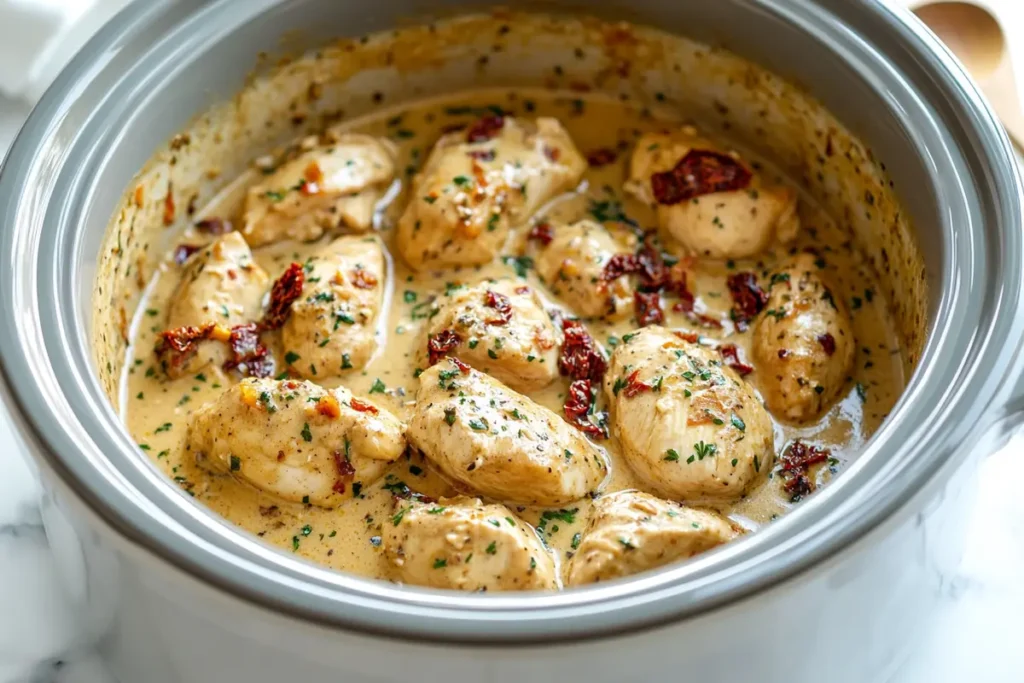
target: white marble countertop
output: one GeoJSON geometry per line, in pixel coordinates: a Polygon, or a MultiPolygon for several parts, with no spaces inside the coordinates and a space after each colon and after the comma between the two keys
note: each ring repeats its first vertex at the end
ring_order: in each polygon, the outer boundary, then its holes
{"type": "MultiPolygon", "coordinates": [[[[1024,615],[1024,499],[1016,488],[1024,445],[1023,435],[983,463],[977,501],[969,520],[970,540],[959,570],[945,585],[943,608],[924,635],[923,642],[893,680],[899,683],[1024,683],[1024,647],[1020,642],[1021,620],[1024,615]]],[[[32,470],[17,447],[4,408],[0,402],[0,529],[0,683],[104,683],[112,681],[99,658],[79,645],[58,585],[36,505],[41,492],[32,470]]],[[[26,106],[0,98],[0,158],[27,114],[26,106]]]]}

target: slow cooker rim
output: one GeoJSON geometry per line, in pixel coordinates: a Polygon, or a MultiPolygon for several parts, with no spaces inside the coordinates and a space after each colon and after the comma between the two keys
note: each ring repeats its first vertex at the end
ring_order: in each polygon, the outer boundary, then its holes
{"type": "MultiPolygon", "coordinates": [[[[117,46],[127,42],[130,28],[150,18],[162,15],[159,11],[148,14],[153,8],[129,7],[113,24],[108,26],[76,60],[71,71],[65,73],[34,114],[8,159],[0,179],[0,207],[5,196],[11,199],[19,179],[24,180],[28,169],[46,140],[45,133],[58,123],[58,114],[69,92],[88,86],[86,75],[101,61],[100,57],[117,46]],[[6,184],[2,182],[17,173],[17,177],[6,184]]],[[[876,2],[870,7],[877,13],[886,12],[897,19],[897,26],[902,29],[905,35],[919,41],[918,50],[923,44],[929,48],[922,55],[936,61],[931,66],[947,79],[946,85],[959,93],[966,111],[974,114],[978,128],[974,132],[989,139],[987,151],[989,171],[1015,187],[1019,187],[1019,180],[1009,152],[1009,142],[996,126],[992,114],[981,101],[976,91],[965,79],[964,75],[948,56],[936,51],[937,43],[919,28],[907,22],[906,17],[876,2]]],[[[209,573],[209,565],[197,565],[193,558],[170,551],[166,544],[154,542],[153,533],[144,531],[130,518],[111,510],[110,501],[92,491],[80,491],[80,495],[89,499],[89,505],[109,522],[113,519],[121,533],[154,548],[156,554],[174,555],[169,559],[225,588],[261,602],[287,607],[292,611],[302,613],[326,622],[365,628],[368,623],[343,619],[336,612],[333,619],[321,609],[311,609],[307,600],[304,609],[298,601],[282,599],[279,589],[277,599],[271,597],[270,582],[258,590],[245,585],[247,581],[237,581],[238,577],[225,577],[223,571],[209,573]]],[[[462,602],[478,604],[480,611],[464,625],[479,630],[480,622],[497,617],[512,618],[515,613],[531,610],[537,611],[548,608],[530,605],[523,608],[523,602],[537,603],[541,600],[517,596],[514,605],[499,596],[487,596],[482,603],[478,597],[459,596],[415,589],[385,589],[382,582],[358,579],[346,581],[351,584],[364,584],[369,593],[375,593],[378,599],[405,607],[405,611],[395,610],[408,618],[415,605],[408,599],[409,595],[418,596],[419,605],[439,609],[440,602],[462,602]]],[[[855,539],[888,517],[895,505],[875,513],[871,524],[861,524],[858,533],[847,533],[844,543],[837,543],[826,552],[811,556],[805,554],[802,563],[790,562],[785,572],[759,583],[739,581],[736,573],[747,569],[747,565],[729,565],[723,562],[723,568],[732,570],[732,590],[718,590],[718,595],[705,595],[693,600],[683,609],[675,609],[669,618],[676,619],[709,609],[724,602],[738,599],[754,590],[759,590],[791,576],[849,545],[855,539]]],[[[12,348],[9,343],[0,345],[0,369],[6,389],[34,431],[33,435],[52,466],[69,485],[73,486],[77,478],[81,490],[82,477],[57,455],[61,448],[55,446],[56,436],[46,428],[61,422],[47,423],[46,416],[38,411],[38,405],[28,407],[26,393],[15,393],[11,389],[20,379],[25,379],[24,368],[16,368],[18,348],[12,348]]],[[[611,586],[612,598],[592,600],[586,603],[607,609],[607,602],[642,591],[644,585],[654,589],[679,584],[702,569],[714,564],[725,555],[738,556],[740,543],[735,547],[727,547],[696,561],[682,571],[671,569],[636,578],[620,585],[619,589],[628,586],[629,590],[615,590],[616,586],[611,586]],[[669,581],[663,578],[667,575],[678,575],[669,581]]],[[[1020,338],[1020,324],[1008,325],[997,317],[987,329],[978,329],[979,334],[997,346],[989,363],[982,363],[980,356],[967,371],[965,380],[976,380],[986,364],[991,371],[992,363],[1006,361],[1015,349],[1016,340],[1020,338]]],[[[382,619],[376,619],[375,625],[380,632],[443,640],[465,640],[469,639],[508,642],[509,638],[486,634],[474,636],[473,631],[465,627],[461,638],[435,632],[437,621],[433,621],[430,629],[411,628],[409,624],[394,625],[390,628],[381,627],[382,619]]],[[[558,629],[559,638],[576,639],[604,633],[631,630],[654,623],[652,619],[635,617],[628,626],[618,623],[586,633],[572,633],[570,629],[558,629]]],[[[799,514],[801,519],[813,518],[812,512],[824,510],[833,493],[841,489],[838,482],[790,515],[788,522],[799,514]]],[[[1009,248],[1004,255],[1009,261],[1006,265],[1013,273],[1020,274],[1020,236],[1015,231],[1010,237],[1009,248]]],[[[293,574],[278,576],[277,586],[327,571],[314,569],[291,560],[295,566],[293,574]]],[[[223,548],[212,547],[203,550],[210,558],[223,563],[223,570],[243,561],[223,548]]],[[[1019,297],[1019,276],[1008,289],[1002,288],[998,302],[1004,311],[1008,305],[1016,308],[1019,297]]],[[[132,496],[131,504],[164,521],[168,520],[163,510],[157,510],[155,503],[132,496]]],[[[581,614],[579,605],[572,604],[587,591],[575,591],[557,595],[553,603],[567,603],[561,607],[575,608],[577,617],[581,614]]],[[[1009,218],[1006,222],[1019,225],[1020,213],[1019,191],[1003,209],[1009,218]]],[[[10,303],[5,295],[0,301],[0,319],[16,320],[15,311],[10,310],[10,303]]],[[[31,365],[30,356],[35,353],[35,362],[45,361],[42,348],[34,348],[24,353],[25,369],[31,365]]],[[[0,275],[13,277],[18,265],[13,260],[0,263],[0,275]]],[[[942,296],[942,302],[947,308],[935,317],[941,324],[954,310],[947,296],[942,296]]],[[[201,10],[203,14],[221,12],[230,0],[220,0],[201,10]]],[[[965,391],[958,396],[952,396],[943,413],[948,413],[962,403],[965,391]]],[[[79,380],[89,376],[95,381],[87,358],[83,366],[79,361],[79,380]]],[[[125,434],[106,434],[109,443],[124,447],[125,434]]],[[[534,632],[546,642],[552,642],[552,632],[538,627],[534,632]]],[[[11,330],[0,330],[0,340],[16,343],[18,338],[10,338],[11,330]]],[[[251,572],[253,576],[269,571],[267,567],[246,567],[244,571],[251,572]]],[[[906,417],[906,402],[901,402],[893,417],[906,417]]],[[[8,219],[15,218],[14,201],[5,210],[8,219]]],[[[870,447],[875,452],[881,450],[880,440],[875,439],[870,447]]],[[[514,640],[530,640],[522,635],[530,629],[522,629],[514,640]]],[[[278,3],[271,0],[259,3],[260,7],[269,7],[278,3]]],[[[989,372],[985,386],[993,386],[989,372]]],[[[757,536],[765,536],[778,529],[764,531],[757,536]]],[[[421,614],[421,620],[425,623],[432,618],[421,614]]],[[[906,491],[910,484],[904,481],[901,491],[906,491]]],[[[253,8],[248,8],[254,15],[258,10],[255,2],[253,8]]],[[[982,277],[984,273],[972,272],[974,278],[982,277]]],[[[354,601],[357,596],[347,595],[348,601],[354,601]]],[[[181,30],[182,23],[175,23],[174,28],[181,30]]],[[[924,480],[919,477],[913,483],[922,484],[924,480]]],[[[607,591],[608,587],[588,591],[607,591]]],[[[191,12],[179,12],[179,18],[191,12]]],[[[36,211],[43,210],[44,206],[35,206],[36,211]]],[[[718,570],[717,575],[725,574],[725,570],[718,570]]],[[[935,350],[930,341],[929,351],[935,350]]],[[[15,255],[13,249],[5,253],[15,255]]],[[[528,624],[529,620],[525,618],[521,622],[528,624]]],[[[794,540],[790,533],[790,543],[794,540]]],[[[343,599],[339,604],[347,604],[343,599]]],[[[448,608],[451,613],[457,610],[448,608]]],[[[123,491],[117,495],[125,496],[123,491]]]]}

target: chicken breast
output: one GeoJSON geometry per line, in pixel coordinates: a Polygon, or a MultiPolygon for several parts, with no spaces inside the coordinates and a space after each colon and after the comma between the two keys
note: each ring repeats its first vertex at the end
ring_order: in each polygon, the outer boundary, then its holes
{"type": "Polygon", "coordinates": [[[750,258],[776,244],[784,244],[792,240],[800,230],[796,192],[790,188],[768,184],[737,157],[726,154],[709,141],[700,137],[691,126],[676,132],[643,135],[637,142],[631,161],[626,191],[656,209],[661,234],[673,238],[690,254],[720,259],[750,258]],[[728,169],[723,170],[716,160],[740,165],[739,174],[749,174],[749,184],[739,189],[714,191],[713,186],[730,187],[728,169]],[[654,188],[654,175],[674,171],[673,175],[681,180],[674,193],[657,193],[654,188]],[[711,153],[700,161],[691,154],[711,153]]]}
{"type": "Polygon", "coordinates": [[[286,361],[291,369],[305,377],[322,379],[337,376],[350,369],[361,369],[368,363],[377,347],[376,334],[378,318],[382,307],[386,278],[383,248],[378,238],[370,236],[347,236],[338,238],[312,256],[301,297],[292,304],[290,316],[282,329],[282,340],[286,361]]]}
{"type": "Polygon", "coordinates": [[[552,293],[581,317],[619,319],[633,312],[633,290],[628,278],[624,276],[608,282],[603,278],[604,268],[615,254],[629,254],[633,252],[616,241],[605,227],[591,220],[583,220],[571,224],[549,225],[551,240],[546,244],[542,241],[531,240],[536,273],[552,293]]]}
{"type": "Polygon", "coordinates": [[[768,304],[757,320],[752,331],[752,357],[757,369],[757,383],[767,407],[778,418],[797,424],[817,420],[841,394],[849,379],[856,349],[850,316],[842,297],[834,297],[819,268],[815,264],[816,256],[805,253],[795,256],[773,275],[768,304]]]}
{"type": "Polygon", "coordinates": [[[404,425],[394,416],[369,401],[356,398],[344,387],[328,390],[307,381],[260,379],[249,378],[232,387],[193,414],[185,443],[201,465],[214,472],[228,474],[287,501],[306,502],[329,508],[339,505],[382,476],[389,464],[401,456],[405,449],[404,425]]]}
{"type": "Polygon", "coordinates": [[[517,518],[505,505],[493,504],[486,505],[476,498],[458,497],[433,503],[396,499],[391,520],[384,523],[383,549],[398,580],[405,583],[445,589],[472,591],[553,590],[560,587],[555,562],[531,527],[517,518]]]}
{"type": "Polygon", "coordinates": [[[436,269],[484,264],[494,260],[507,238],[510,227],[524,223],[542,205],[558,194],[571,190],[577,185],[587,165],[559,121],[543,117],[534,122],[522,121],[509,117],[489,117],[476,123],[467,131],[460,131],[446,135],[437,142],[421,173],[415,178],[411,197],[398,225],[397,248],[413,270],[436,269]]]}
{"type": "Polygon", "coordinates": [[[510,389],[496,380],[453,359],[447,359],[423,372],[408,436],[411,444],[422,451],[444,475],[479,494],[512,504],[550,506],[563,505],[597,490],[608,472],[604,453],[553,412],[510,389]]]}
{"type": "Polygon", "coordinates": [[[494,377],[516,391],[529,392],[543,389],[558,376],[558,348],[559,336],[537,293],[530,286],[507,280],[459,288],[438,302],[435,313],[431,316],[422,345],[425,367],[445,356],[457,357],[471,366],[494,377]]]}
{"type": "Polygon", "coordinates": [[[717,513],[693,509],[640,492],[627,490],[600,497],[595,501],[590,519],[578,548],[567,567],[567,585],[582,585],[631,575],[692,557],[733,539],[739,534],[730,522],[717,513]]]}
{"type": "Polygon", "coordinates": [[[324,143],[284,163],[248,190],[245,203],[243,233],[249,244],[255,247],[287,239],[310,241],[342,226],[361,232],[371,228],[375,205],[384,195],[395,174],[395,151],[388,141],[361,134],[329,134],[324,143]]]}
{"type": "MultiPolygon", "coordinates": [[[[185,262],[181,280],[170,300],[167,323],[169,329],[191,326],[198,327],[214,322],[226,330],[236,325],[260,319],[263,297],[269,286],[269,276],[253,259],[249,246],[238,232],[229,232],[195,253],[185,262]]],[[[227,345],[215,340],[199,343],[196,353],[181,365],[166,365],[166,371],[173,377],[197,372],[209,364],[221,365],[230,357],[227,345]]]]}
{"type": "Polygon", "coordinates": [[[614,351],[604,381],[611,414],[611,425],[621,444],[623,455],[639,478],[654,491],[674,500],[698,503],[732,503],[753,488],[771,469],[774,452],[773,424],[751,387],[723,362],[714,349],[689,342],[660,326],[651,326],[623,337],[614,351]]]}

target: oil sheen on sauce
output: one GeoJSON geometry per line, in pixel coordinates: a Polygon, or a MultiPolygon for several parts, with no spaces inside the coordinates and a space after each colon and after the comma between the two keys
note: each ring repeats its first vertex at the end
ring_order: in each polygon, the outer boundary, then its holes
{"type": "MultiPolygon", "coordinates": [[[[653,212],[621,191],[633,141],[643,133],[680,125],[679,112],[643,109],[628,102],[547,91],[485,90],[407,105],[346,123],[346,129],[390,138],[399,148],[398,192],[391,192],[375,221],[389,252],[389,280],[374,359],[364,370],[322,382],[328,388],[343,383],[358,396],[368,396],[403,420],[408,418],[419,381],[414,375],[424,342],[421,328],[432,297],[457,284],[472,284],[487,278],[521,277],[545,296],[549,309],[561,306],[522,259],[516,259],[518,234],[511,236],[504,257],[484,267],[412,275],[391,246],[411,178],[445,128],[468,123],[495,106],[518,117],[554,116],[564,124],[580,151],[615,150],[616,162],[589,169],[577,193],[556,200],[541,212],[596,218],[610,227],[624,215],[646,230],[656,227],[653,212]]],[[[158,333],[166,328],[166,308],[182,271],[169,257],[158,269],[135,316],[122,386],[125,421],[141,448],[183,491],[225,518],[283,550],[336,569],[373,577],[390,578],[380,545],[383,525],[390,524],[392,494],[385,486],[399,482],[432,497],[455,493],[420,455],[408,454],[392,465],[386,478],[363,489],[360,496],[333,510],[281,501],[237,480],[203,471],[183,449],[190,413],[240,379],[210,365],[197,374],[173,380],[164,378],[152,350],[158,333]]],[[[724,263],[698,261],[692,289],[709,315],[727,320],[732,303],[725,282],[728,273],[747,270],[761,273],[792,251],[814,247],[834,289],[845,297],[851,313],[858,351],[846,393],[818,423],[804,426],[774,425],[777,454],[794,438],[830,448],[833,458],[814,472],[820,486],[851,460],[888,413],[904,385],[898,342],[875,276],[845,231],[803,195],[799,207],[803,228],[797,240],[778,253],[767,252],[752,260],[724,263]]],[[[583,498],[561,511],[516,508],[525,520],[533,524],[564,566],[575,537],[586,525],[591,500],[583,498]]],[[[770,475],[763,486],[723,512],[751,532],[795,506],[783,489],[780,477],[770,475]]],[[[255,258],[274,279],[293,261],[302,262],[331,235],[316,243],[283,242],[254,250],[255,258]]],[[[257,177],[255,170],[232,183],[197,216],[230,219],[237,227],[245,187],[257,177]]],[[[726,336],[749,359],[750,332],[737,333],[728,322],[722,330],[697,329],[667,305],[665,326],[717,338],[726,336]]],[[[613,438],[602,443],[612,465],[604,492],[638,487],[613,438]]],[[[635,320],[617,322],[587,321],[588,328],[609,354],[622,335],[635,329],[635,320]]],[[[564,377],[529,397],[560,414],[569,380],[564,377]]],[[[188,228],[173,243],[199,244],[210,239],[188,228]]],[[[279,368],[285,351],[275,342],[279,368]]],[[[766,161],[757,164],[769,175],[766,161]]]]}

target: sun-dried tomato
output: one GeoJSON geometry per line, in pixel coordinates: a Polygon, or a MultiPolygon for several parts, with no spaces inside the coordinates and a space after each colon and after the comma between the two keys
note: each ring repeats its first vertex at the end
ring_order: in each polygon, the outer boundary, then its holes
{"type": "Polygon", "coordinates": [[[528,234],[528,239],[538,241],[544,246],[550,245],[554,238],[553,227],[548,222],[541,222],[533,225],[528,234]]]}
{"type": "Polygon", "coordinates": [[[767,304],[769,298],[767,293],[758,286],[756,274],[750,272],[741,272],[728,276],[727,283],[734,304],[731,310],[731,316],[738,331],[743,332],[748,328],[749,323],[767,304]]]}
{"type": "Polygon", "coordinates": [[[230,221],[215,217],[211,217],[196,222],[195,226],[200,232],[211,235],[219,236],[227,233],[233,231],[233,226],[230,221]]]}
{"type": "Polygon", "coordinates": [[[182,244],[177,246],[173,253],[172,259],[176,265],[183,265],[188,260],[190,256],[202,249],[201,245],[195,245],[182,244]]]}
{"type": "Polygon", "coordinates": [[[495,310],[496,316],[485,321],[487,324],[499,326],[507,325],[511,321],[512,313],[511,304],[508,297],[500,293],[491,290],[487,290],[485,296],[485,305],[489,308],[495,310]]]}
{"type": "Polygon", "coordinates": [[[651,178],[652,193],[659,204],[666,205],[674,205],[705,194],[742,189],[748,186],[751,180],[751,172],[738,161],[729,155],[713,151],[691,149],[671,170],[653,174],[651,178]]]}
{"type": "Polygon", "coordinates": [[[813,483],[808,476],[809,469],[814,465],[827,462],[831,454],[831,450],[814,446],[810,446],[798,440],[792,443],[781,456],[780,460],[782,476],[786,479],[784,487],[794,502],[814,491],[813,483]]]}
{"type": "Polygon", "coordinates": [[[274,361],[268,350],[260,341],[260,327],[256,322],[234,326],[231,330],[228,342],[231,352],[231,358],[224,363],[224,370],[234,369],[244,364],[247,374],[256,377],[266,377],[272,375],[274,371],[274,361]]]}
{"type": "Polygon", "coordinates": [[[625,275],[632,274],[640,271],[642,267],[636,255],[632,254],[620,253],[612,256],[602,269],[601,280],[604,282],[611,282],[625,275]]]}
{"type": "Polygon", "coordinates": [[[347,483],[352,481],[356,473],[355,469],[342,452],[337,450],[333,452],[333,456],[338,474],[338,478],[333,485],[332,490],[337,493],[341,494],[345,492],[347,487],[347,483]]]}
{"type": "Polygon", "coordinates": [[[602,167],[614,163],[617,159],[617,154],[614,150],[607,148],[601,148],[593,150],[587,154],[587,160],[590,167],[602,167]]]}
{"type": "Polygon", "coordinates": [[[579,320],[563,319],[562,324],[564,335],[564,340],[558,363],[560,374],[568,376],[575,380],[588,379],[598,383],[603,377],[607,368],[607,362],[593,338],[579,320]]]}
{"type": "Polygon", "coordinates": [[[290,313],[292,303],[301,295],[305,279],[305,273],[302,264],[293,262],[283,274],[274,282],[271,292],[270,303],[261,323],[261,327],[266,330],[272,330],[282,328],[290,313]]]}
{"type": "Polygon", "coordinates": [[[378,278],[372,273],[362,268],[357,268],[352,271],[351,276],[353,286],[360,289],[373,289],[378,283],[378,278]]]}
{"type": "Polygon", "coordinates": [[[553,162],[557,162],[561,155],[561,150],[557,148],[551,147],[547,145],[544,145],[543,150],[545,157],[549,160],[553,162]]]}
{"type": "Polygon", "coordinates": [[[197,352],[199,342],[209,339],[215,326],[211,323],[200,326],[185,326],[164,331],[159,336],[155,347],[155,351],[166,372],[172,375],[181,369],[197,352]]]}
{"type": "Polygon", "coordinates": [[[661,324],[664,320],[664,313],[661,306],[661,300],[660,295],[657,291],[648,293],[639,290],[634,292],[634,308],[637,324],[641,327],[653,324],[661,324]]]}
{"type": "Polygon", "coordinates": [[[832,334],[827,332],[817,337],[817,340],[822,347],[827,356],[833,355],[836,349],[836,344],[835,339],[832,334]]]}
{"type": "Polygon", "coordinates": [[[455,366],[459,369],[462,374],[468,374],[470,371],[470,367],[459,359],[454,357],[450,359],[455,366]]]}
{"type": "Polygon", "coordinates": [[[786,449],[780,459],[783,470],[792,472],[799,471],[805,471],[811,466],[827,461],[831,453],[830,449],[809,445],[800,440],[796,440],[786,449]]]}
{"type": "Polygon", "coordinates": [[[594,403],[594,395],[590,379],[574,380],[570,385],[567,397],[564,406],[564,412],[567,420],[570,424],[586,434],[597,439],[604,439],[608,437],[604,424],[596,424],[589,419],[594,403]]]}
{"type": "Polygon", "coordinates": [[[679,297],[679,301],[673,305],[672,310],[685,315],[688,320],[703,327],[718,329],[722,327],[722,322],[712,317],[695,311],[695,297],[689,289],[687,277],[685,271],[673,269],[671,287],[679,297]]]}
{"type": "Polygon", "coordinates": [[[742,377],[754,372],[754,367],[741,361],[738,348],[733,344],[726,344],[718,347],[719,352],[728,366],[734,370],[742,377]]]}
{"type": "Polygon", "coordinates": [[[451,329],[443,329],[435,335],[429,338],[427,346],[430,365],[434,365],[460,344],[462,340],[459,334],[451,329]]]}
{"type": "Polygon", "coordinates": [[[639,268],[640,280],[640,287],[646,291],[657,291],[668,287],[671,282],[670,271],[666,266],[660,252],[646,242],[643,247],[637,252],[636,257],[639,268]]]}
{"type": "Polygon", "coordinates": [[[469,126],[466,132],[466,140],[471,143],[487,141],[497,136],[504,126],[505,121],[503,116],[497,115],[489,115],[481,118],[469,126]]]}
{"type": "Polygon", "coordinates": [[[699,342],[699,335],[695,333],[692,333],[680,331],[675,331],[674,335],[681,339],[690,343],[695,344],[699,342]]]}
{"type": "Polygon", "coordinates": [[[369,403],[353,397],[350,401],[350,406],[355,410],[359,412],[363,412],[375,415],[379,413],[378,408],[369,403]]]}
{"type": "Polygon", "coordinates": [[[652,390],[652,385],[646,383],[638,380],[640,370],[635,370],[626,377],[625,384],[621,391],[626,398],[631,398],[647,391],[652,390]]]}
{"type": "Polygon", "coordinates": [[[467,153],[472,159],[485,162],[493,161],[496,157],[496,150],[472,150],[467,153]]]}

